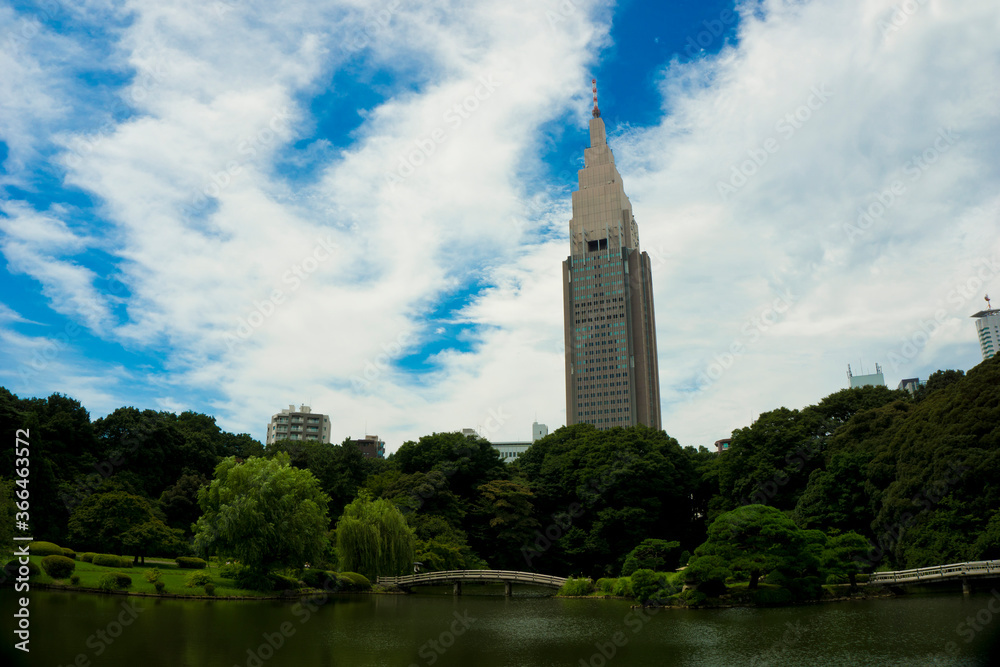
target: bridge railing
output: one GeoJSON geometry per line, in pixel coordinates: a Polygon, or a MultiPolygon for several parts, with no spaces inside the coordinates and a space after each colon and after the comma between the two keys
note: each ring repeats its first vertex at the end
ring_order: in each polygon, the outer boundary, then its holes
{"type": "Polygon", "coordinates": [[[994,574],[1000,575],[1000,560],[991,560],[960,563],[898,571],[873,573],[869,578],[869,582],[875,584],[898,583],[908,583],[957,578],[972,575],[976,576],[994,574]]]}
{"type": "Polygon", "coordinates": [[[400,576],[381,576],[377,579],[379,584],[393,584],[402,586],[423,585],[434,583],[449,583],[457,581],[484,581],[511,582],[560,587],[566,582],[565,578],[549,575],[516,571],[490,570],[450,570],[400,576]]]}

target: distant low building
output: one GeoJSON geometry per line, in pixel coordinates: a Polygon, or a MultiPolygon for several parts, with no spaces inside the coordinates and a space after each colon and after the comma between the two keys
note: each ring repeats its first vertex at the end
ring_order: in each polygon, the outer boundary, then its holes
{"type": "Polygon", "coordinates": [[[312,412],[310,406],[301,405],[297,411],[294,405],[289,405],[288,409],[273,415],[267,429],[266,441],[268,445],[280,440],[309,440],[330,443],[330,420],[328,415],[312,412]]]}
{"type": "Polygon", "coordinates": [[[548,435],[549,431],[547,425],[538,423],[539,422],[533,422],[532,427],[532,443],[548,435]]]}
{"type": "Polygon", "coordinates": [[[715,446],[718,453],[721,453],[728,450],[731,442],[731,438],[727,438],[715,441],[715,446]]]}
{"type": "Polygon", "coordinates": [[[509,463],[514,461],[530,447],[534,443],[528,442],[499,442],[490,444],[498,451],[505,463],[509,463]]]}
{"type": "Polygon", "coordinates": [[[880,365],[875,363],[876,372],[872,374],[856,375],[853,374],[849,364],[848,367],[847,376],[849,380],[849,384],[850,388],[855,388],[867,386],[886,386],[884,376],[880,365]]]}
{"type": "Polygon", "coordinates": [[[924,385],[925,383],[919,380],[919,378],[902,379],[897,387],[897,390],[907,390],[911,395],[915,394],[919,387],[924,385]]]}
{"type": "Polygon", "coordinates": [[[367,435],[361,439],[354,439],[350,440],[361,452],[364,457],[371,459],[376,458],[381,459],[385,459],[385,443],[376,435],[367,435]]]}

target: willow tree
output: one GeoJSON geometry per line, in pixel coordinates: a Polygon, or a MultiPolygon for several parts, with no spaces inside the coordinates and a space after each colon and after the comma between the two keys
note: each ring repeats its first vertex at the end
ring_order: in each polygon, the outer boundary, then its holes
{"type": "Polygon", "coordinates": [[[384,499],[373,499],[368,490],[362,490],[356,499],[346,506],[337,526],[337,543],[342,570],[358,572],[373,580],[380,576],[395,576],[405,574],[409,571],[414,557],[415,537],[404,516],[392,502],[384,499]]]}
{"type": "Polygon", "coordinates": [[[213,481],[199,491],[198,500],[204,513],[195,526],[195,547],[201,553],[216,553],[234,557],[250,569],[256,580],[261,581],[264,573],[276,567],[300,567],[304,562],[320,560],[324,552],[329,521],[327,513],[328,498],[311,472],[292,467],[287,454],[282,452],[270,459],[252,457],[241,463],[234,457],[225,458],[216,468],[213,481]]]}

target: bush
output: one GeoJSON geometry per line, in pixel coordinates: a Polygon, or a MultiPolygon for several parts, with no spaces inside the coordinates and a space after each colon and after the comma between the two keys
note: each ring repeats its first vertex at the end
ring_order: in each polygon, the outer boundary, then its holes
{"type": "Polygon", "coordinates": [[[870,575],[866,573],[864,574],[857,574],[855,577],[856,582],[859,584],[868,583],[870,579],[870,575]]]}
{"type": "Polygon", "coordinates": [[[708,596],[704,592],[697,590],[689,589],[679,594],[678,601],[687,606],[695,607],[705,602],[708,596]]]}
{"type": "Polygon", "coordinates": [[[145,571],[144,576],[147,582],[154,584],[161,579],[161,573],[157,568],[153,568],[153,569],[145,571]]]}
{"type": "Polygon", "coordinates": [[[78,585],[80,581],[80,579],[79,575],[74,574],[70,577],[70,581],[73,586],[78,585]]]}
{"type": "Polygon", "coordinates": [[[763,606],[773,606],[789,604],[794,599],[790,590],[783,588],[777,589],[759,589],[754,592],[753,597],[753,601],[756,605],[763,606]]]}
{"type": "Polygon", "coordinates": [[[214,596],[215,589],[215,585],[212,583],[208,583],[204,585],[205,594],[209,596],[214,596]]]}
{"type": "Polygon", "coordinates": [[[594,591],[594,584],[590,578],[577,578],[569,577],[557,593],[557,595],[564,596],[585,596],[594,591]]]}
{"type": "Polygon", "coordinates": [[[237,586],[244,589],[265,592],[272,590],[275,585],[268,574],[264,574],[247,568],[243,568],[235,579],[237,586]]]}
{"type": "Polygon", "coordinates": [[[304,570],[300,578],[308,586],[312,588],[325,589],[329,589],[337,584],[337,574],[318,569],[308,569],[304,570]]]}
{"type": "MultiPolygon", "coordinates": [[[[20,576],[20,570],[21,564],[18,559],[15,558],[7,563],[4,567],[4,570],[6,574],[6,580],[12,584],[15,577],[20,576]]],[[[29,576],[36,576],[41,574],[41,569],[34,561],[30,561],[27,563],[28,573],[29,576]]]]}
{"type": "Polygon", "coordinates": [[[219,574],[223,577],[237,580],[247,575],[249,569],[244,565],[237,563],[228,563],[220,567],[219,574]]]}
{"type": "Polygon", "coordinates": [[[662,578],[650,569],[641,568],[635,570],[631,576],[632,586],[635,598],[639,602],[644,604],[654,597],[659,595],[663,589],[662,578]]]}
{"type": "Polygon", "coordinates": [[[350,582],[354,590],[364,591],[371,590],[372,586],[369,579],[363,575],[353,572],[342,572],[338,574],[338,579],[342,581],[345,579],[350,582]]]}
{"type": "Polygon", "coordinates": [[[158,580],[154,582],[154,586],[157,592],[158,593],[162,594],[165,588],[165,584],[162,580],[158,580]]]}
{"type": "Polygon", "coordinates": [[[806,600],[815,600],[821,598],[822,590],[820,578],[813,576],[799,578],[793,579],[788,586],[795,600],[799,601],[806,600]]]}
{"type": "Polygon", "coordinates": [[[201,558],[180,556],[175,559],[175,561],[180,568],[187,569],[204,569],[208,563],[201,558]]]}
{"type": "Polygon", "coordinates": [[[299,583],[297,578],[275,573],[270,573],[268,576],[271,582],[271,586],[273,590],[293,590],[299,588],[299,583]]]}
{"type": "Polygon", "coordinates": [[[187,587],[198,587],[213,583],[213,579],[209,572],[205,572],[197,571],[192,573],[187,577],[186,584],[187,587]]]}
{"type": "Polygon", "coordinates": [[[92,552],[86,552],[80,555],[80,561],[91,563],[95,554],[92,552]]]}
{"type": "Polygon", "coordinates": [[[613,595],[620,597],[625,597],[630,598],[634,597],[634,593],[632,583],[630,577],[621,577],[616,580],[613,590],[613,595]]]}
{"type": "Polygon", "coordinates": [[[132,564],[126,560],[116,555],[108,554],[94,554],[92,558],[92,564],[103,567],[109,567],[118,568],[127,567],[132,564]]]}
{"type": "Polygon", "coordinates": [[[71,549],[67,548],[63,548],[63,555],[68,558],[75,560],[77,555],[75,551],[71,549]]]}
{"type": "Polygon", "coordinates": [[[841,574],[829,574],[826,579],[826,585],[840,585],[848,583],[848,579],[847,575],[841,574]]]}
{"type": "Polygon", "coordinates": [[[98,588],[105,590],[124,590],[129,588],[132,584],[132,580],[130,576],[124,573],[118,572],[114,572],[103,575],[98,582],[98,588]]]}
{"type": "Polygon", "coordinates": [[[687,565],[691,558],[691,553],[685,550],[681,554],[679,558],[679,566],[682,567],[687,565]]]}
{"type": "Polygon", "coordinates": [[[48,575],[54,579],[63,579],[69,576],[75,568],[75,561],[65,556],[59,555],[50,555],[44,557],[41,562],[43,568],[48,575]]]}
{"type": "Polygon", "coordinates": [[[612,594],[616,580],[615,578],[599,578],[595,584],[595,589],[600,592],[607,594],[612,594]]]}
{"type": "Polygon", "coordinates": [[[63,556],[63,549],[54,543],[42,541],[30,542],[29,549],[31,555],[40,556],[58,555],[63,556]]]}

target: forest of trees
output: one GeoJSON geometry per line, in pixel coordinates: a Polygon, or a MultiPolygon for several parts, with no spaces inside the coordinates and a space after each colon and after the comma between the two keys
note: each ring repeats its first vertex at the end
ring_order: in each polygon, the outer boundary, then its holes
{"type": "MultiPolygon", "coordinates": [[[[639,427],[601,432],[586,424],[561,428],[536,443],[514,463],[506,465],[484,438],[444,432],[405,443],[386,460],[365,460],[353,445],[284,441],[265,448],[248,435],[223,432],[208,415],[121,408],[94,422],[80,402],[64,395],[22,399],[0,387],[0,421],[4,428],[0,467],[3,505],[11,509],[14,429],[30,428],[31,521],[35,537],[84,550],[133,555],[178,555],[213,549],[253,548],[285,564],[305,554],[334,568],[347,562],[358,568],[401,567],[412,557],[429,570],[491,567],[590,577],[617,577],[645,566],[667,571],[691,560],[692,574],[710,581],[737,572],[752,580],[778,567],[773,560],[752,557],[762,535],[780,535],[776,543],[807,570],[843,553],[862,571],[915,567],[1000,557],[1000,363],[1000,356],[969,371],[937,371],[915,396],[883,387],[847,388],[803,409],[776,408],[735,433],[726,453],[683,447],[665,432],[639,427]],[[232,505],[265,480],[269,486],[253,502],[278,511],[294,493],[296,536],[289,537],[279,527],[260,525],[260,544],[248,541],[256,526],[240,524],[232,505]],[[393,543],[381,561],[360,557],[356,550],[379,538],[393,543]],[[298,540],[284,552],[270,542],[298,540]],[[385,534],[368,530],[374,521],[385,534]]],[[[2,513],[5,538],[13,532],[12,511],[2,513]]]]}

